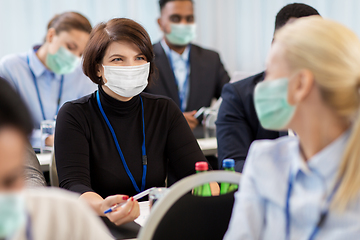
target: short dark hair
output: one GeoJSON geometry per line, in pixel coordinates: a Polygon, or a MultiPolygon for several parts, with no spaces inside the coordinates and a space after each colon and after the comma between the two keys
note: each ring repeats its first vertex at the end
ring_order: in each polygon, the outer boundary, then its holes
{"type": "Polygon", "coordinates": [[[290,18],[299,18],[314,15],[320,15],[316,9],[308,5],[301,3],[293,3],[285,6],[277,13],[275,23],[275,30],[277,30],[285,25],[290,18]]]}
{"type": "Polygon", "coordinates": [[[193,0],[159,0],[159,4],[160,8],[161,11],[166,4],[167,3],[173,1],[189,1],[193,3],[193,0]]]}
{"type": "Polygon", "coordinates": [[[16,92],[9,84],[6,80],[0,77],[0,129],[4,127],[13,127],[18,130],[26,137],[30,135],[33,129],[33,123],[31,115],[24,102],[16,92]]]}
{"type": "Polygon", "coordinates": [[[101,64],[107,48],[112,42],[123,41],[128,41],[134,43],[145,56],[148,62],[150,62],[150,70],[148,82],[150,84],[155,67],[154,60],[154,54],[151,40],[147,32],[141,25],[134,21],[126,18],[114,18],[105,23],[101,23],[96,26],[91,33],[89,41],[83,53],[83,71],[93,82],[99,85],[103,85],[104,83],[101,77],[97,77],[97,68],[99,64],[101,64]]]}

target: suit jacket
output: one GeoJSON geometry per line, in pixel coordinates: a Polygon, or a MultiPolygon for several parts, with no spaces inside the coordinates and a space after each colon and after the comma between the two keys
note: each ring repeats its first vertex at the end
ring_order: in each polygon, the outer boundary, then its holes
{"type": "MultiPolygon", "coordinates": [[[[191,44],[190,47],[190,72],[189,85],[190,83],[189,96],[186,111],[198,110],[200,108],[204,106],[210,106],[212,98],[220,98],[222,88],[230,79],[220,59],[219,54],[213,51],[201,48],[201,47],[191,44]]],[[[158,73],[154,75],[154,80],[145,90],[145,92],[159,95],[163,95],[172,98],[179,107],[180,103],[176,81],[167,56],[159,41],[153,47],[155,55],[155,64],[158,69],[158,73]]]]}
{"type": "Polygon", "coordinates": [[[236,164],[235,169],[236,171],[241,172],[250,146],[254,140],[263,139],[274,139],[287,134],[283,132],[265,130],[261,125],[259,121],[255,110],[253,97],[256,84],[264,79],[265,73],[263,72],[258,74],[234,83],[225,85],[222,92],[222,96],[223,100],[218,113],[218,117],[216,123],[218,150],[218,159],[219,167],[221,167],[223,159],[230,158],[234,159],[236,164]]]}

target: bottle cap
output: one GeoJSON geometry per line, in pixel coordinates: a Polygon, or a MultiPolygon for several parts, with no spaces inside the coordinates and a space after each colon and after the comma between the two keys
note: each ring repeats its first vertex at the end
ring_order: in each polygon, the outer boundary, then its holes
{"type": "Polygon", "coordinates": [[[235,165],[235,161],[232,159],[224,159],[223,162],[222,167],[225,168],[233,168],[235,165]]]}
{"type": "Polygon", "coordinates": [[[195,166],[195,170],[198,171],[207,171],[208,169],[208,163],[204,161],[200,161],[202,162],[196,162],[195,166]]]}

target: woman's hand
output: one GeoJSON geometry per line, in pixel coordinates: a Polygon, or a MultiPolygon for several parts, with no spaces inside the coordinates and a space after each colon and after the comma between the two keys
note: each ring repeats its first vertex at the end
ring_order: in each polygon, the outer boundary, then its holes
{"type": "Polygon", "coordinates": [[[119,225],[130,222],[134,220],[140,215],[140,211],[138,202],[132,198],[128,199],[128,196],[122,195],[114,195],[106,198],[105,198],[101,204],[100,208],[102,212],[119,203],[123,203],[126,202],[126,204],[121,206],[117,208],[113,211],[104,215],[112,222],[117,225],[119,225]]]}

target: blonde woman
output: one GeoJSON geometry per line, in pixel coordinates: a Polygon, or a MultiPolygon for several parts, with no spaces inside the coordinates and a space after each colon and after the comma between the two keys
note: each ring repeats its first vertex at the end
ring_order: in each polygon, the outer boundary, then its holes
{"type": "Polygon", "coordinates": [[[273,130],[293,129],[299,137],[285,137],[275,140],[256,141],[251,147],[246,162],[240,190],[237,194],[232,216],[225,239],[359,239],[360,233],[360,153],[359,140],[360,136],[359,103],[360,69],[360,41],[354,33],[338,23],[318,17],[306,17],[288,25],[278,31],[268,58],[265,81],[256,85],[254,98],[257,114],[263,127],[273,130]]]}

